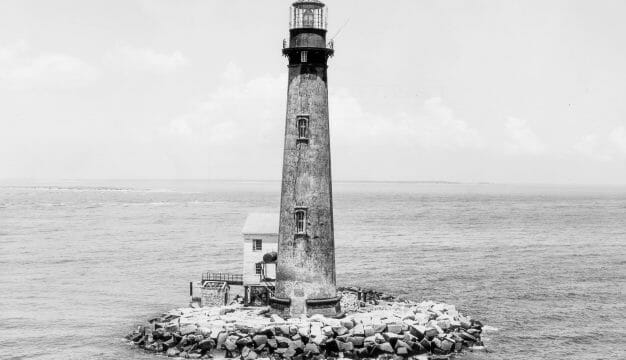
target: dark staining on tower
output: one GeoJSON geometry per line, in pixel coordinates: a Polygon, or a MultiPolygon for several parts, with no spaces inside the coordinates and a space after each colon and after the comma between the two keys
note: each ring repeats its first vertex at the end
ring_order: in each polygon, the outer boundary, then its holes
{"type": "Polygon", "coordinates": [[[334,52],[332,44],[326,41],[326,26],[327,12],[324,4],[318,0],[295,1],[291,9],[290,40],[283,45],[283,53],[288,59],[289,76],[282,181],[276,288],[270,303],[276,312],[289,316],[319,313],[326,315],[334,315],[340,311],[336,288],[332,198],[331,166],[329,126],[327,74],[327,62],[334,52]]]}

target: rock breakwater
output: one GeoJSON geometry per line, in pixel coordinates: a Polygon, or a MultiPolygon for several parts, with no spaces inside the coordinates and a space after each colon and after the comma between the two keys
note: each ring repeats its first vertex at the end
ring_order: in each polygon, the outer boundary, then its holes
{"type": "Polygon", "coordinates": [[[174,357],[197,359],[218,357],[239,358],[243,360],[280,359],[292,360],[337,358],[341,357],[365,359],[369,358],[420,359],[446,358],[463,350],[482,346],[481,336],[482,326],[481,322],[460,314],[453,305],[431,302],[394,301],[393,297],[371,292],[369,299],[354,291],[344,291],[342,303],[346,312],[342,318],[329,318],[317,315],[286,319],[270,314],[269,308],[255,308],[238,305],[206,308],[185,308],[173,310],[152,319],[146,324],[138,327],[126,336],[135,345],[147,351],[174,357]]]}

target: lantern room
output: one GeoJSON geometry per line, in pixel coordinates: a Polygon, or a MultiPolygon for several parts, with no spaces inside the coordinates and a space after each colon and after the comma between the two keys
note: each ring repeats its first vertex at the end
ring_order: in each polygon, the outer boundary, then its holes
{"type": "Polygon", "coordinates": [[[299,0],[294,2],[291,8],[290,15],[290,29],[305,29],[303,28],[326,30],[327,28],[327,11],[324,4],[318,0],[299,0]]]}

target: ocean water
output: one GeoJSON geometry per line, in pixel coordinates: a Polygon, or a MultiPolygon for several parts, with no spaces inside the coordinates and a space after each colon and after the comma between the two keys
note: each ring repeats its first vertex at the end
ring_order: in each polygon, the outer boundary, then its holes
{"type": "MultiPolygon", "coordinates": [[[[394,183],[339,183],[334,184],[337,279],[339,284],[372,287],[417,300],[433,300],[456,304],[461,311],[481,320],[490,327],[483,336],[489,352],[468,353],[463,359],[626,359],[626,188],[394,183]]],[[[242,242],[240,231],[247,213],[258,211],[278,211],[280,186],[278,182],[143,181],[42,182],[18,183],[0,182],[0,359],[151,359],[155,357],[133,349],[121,339],[135,325],[151,315],[188,304],[188,284],[206,270],[238,272],[241,266],[242,242]]]]}

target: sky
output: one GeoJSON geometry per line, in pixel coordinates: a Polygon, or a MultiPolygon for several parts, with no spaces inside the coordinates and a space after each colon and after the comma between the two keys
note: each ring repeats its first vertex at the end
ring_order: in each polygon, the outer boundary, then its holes
{"type": "MultiPolygon", "coordinates": [[[[434,181],[572,184],[626,184],[626,29],[624,1],[492,0],[488,1],[398,0],[387,2],[364,0],[329,0],[329,38],[334,38],[336,52],[329,65],[330,117],[333,180],[434,181]]],[[[99,0],[4,0],[0,2],[0,179],[232,179],[279,180],[281,175],[287,80],[286,60],[281,56],[282,40],[288,36],[288,1],[200,0],[173,1],[99,0]]]]}

